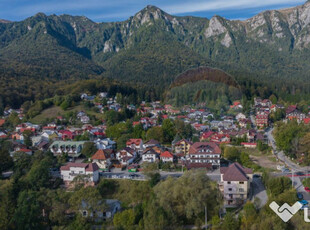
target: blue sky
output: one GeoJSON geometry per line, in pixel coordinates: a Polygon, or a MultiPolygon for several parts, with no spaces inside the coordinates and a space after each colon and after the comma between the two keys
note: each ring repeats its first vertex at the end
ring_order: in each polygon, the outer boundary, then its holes
{"type": "Polygon", "coordinates": [[[189,15],[209,18],[216,14],[231,19],[246,19],[264,10],[271,9],[278,9],[290,7],[303,4],[306,0],[0,0],[0,18],[15,21],[20,21],[39,12],[47,14],[61,14],[82,15],[87,17],[96,22],[111,21],[122,21],[133,15],[143,8],[147,5],[154,5],[171,14],[180,16],[189,15]]]}

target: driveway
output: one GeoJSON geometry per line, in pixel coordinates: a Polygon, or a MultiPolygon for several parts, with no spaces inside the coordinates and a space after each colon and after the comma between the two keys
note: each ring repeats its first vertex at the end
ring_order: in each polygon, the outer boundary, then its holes
{"type": "Polygon", "coordinates": [[[309,203],[310,201],[310,194],[307,192],[306,192],[302,183],[300,177],[291,177],[291,179],[293,182],[294,188],[295,186],[296,191],[303,194],[303,199],[308,201],[309,203]]]}
{"type": "Polygon", "coordinates": [[[254,202],[255,198],[258,198],[260,202],[259,204],[259,208],[261,208],[267,203],[268,199],[267,193],[265,188],[261,180],[261,178],[258,178],[254,177],[252,183],[252,202],[254,202]]]}

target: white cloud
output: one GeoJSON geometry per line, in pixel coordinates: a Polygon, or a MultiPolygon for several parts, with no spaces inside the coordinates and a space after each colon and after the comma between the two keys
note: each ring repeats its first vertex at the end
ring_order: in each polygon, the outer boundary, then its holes
{"type": "Polygon", "coordinates": [[[124,0],[111,1],[99,0],[74,0],[70,1],[62,0],[64,1],[58,0],[50,0],[52,1],[38,3],[36,4],[30,4],[26,6],[21,6],[18,10],[21,16],[22,14],[27,15],[31,15],[36,13],[39,12],[54,13],[70,11],[94,10],[103,9],[110,9],[126,3],[128,1],[124,0]]]}
{"type": "Polygon", "coordinates": [[[181,3],[177,4],[167,5],[163,9],[172,14],[189,13],[194,12],[211,11],[222,10],[226,10],[233,9],[231,10],[240,9],[255,8],[262,7],[266,7],[274,5],[284,5],[293,4],[291,5],[303,4],[306,0],[209,0],[207,1],[201,1],[193,3],[181,3]]]}

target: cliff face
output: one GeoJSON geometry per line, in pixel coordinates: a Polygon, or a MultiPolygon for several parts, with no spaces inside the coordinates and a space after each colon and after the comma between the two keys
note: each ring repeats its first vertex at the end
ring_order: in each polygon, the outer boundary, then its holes
{"type": "Polygon", "coordinates": [[[210,19],[194,17],[179,17],[170,15],[155,6],[148,6],[124,22],[106,23],[96,23],[85,17],[62,15],[58,16],[54,15],[47,16],[41,13],[20,22],[14,22],[0,21],[0,57],[10,63],[10,61],[34,64],[38,62],[48,63],[47,66],[53,65],[54,59],[50,61],[50,57],[59,56],[71,66],[83,66],[83,69],[90,69],[84,73],[101,74],[104,70],[99,66],[103,66],[109,76],[124,79],[128,76],[137,76],[141,79],[154,77],[161,78],[173,78],[188,68],[202,64],[208,64],[214,67],[219,67],[229,71],[232,67],[236,69],[242,69],[250,73],[256,73],[270,77],[308,77],[310,54],[308,50],[310,46],[310,4],[308,0],[304,5],[282,10],[265,11],[245,21],[229,20],[216,15],[210,19]],[[133,68],[133,66],[139,66],[142,62],[146,63],[147,68],[133,68]],[[162,69],[156,71],[152,65],[162,69]],[[147,69],[154,69],[148,75],[147,69]]]}

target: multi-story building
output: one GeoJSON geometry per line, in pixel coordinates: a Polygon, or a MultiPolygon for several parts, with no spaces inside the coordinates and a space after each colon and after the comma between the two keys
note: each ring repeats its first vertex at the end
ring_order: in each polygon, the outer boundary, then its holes
{"type": "Polygon", "coordinates": [[[145,150],[144,151],[142,155],[142,161],[145,162],[153,163],[159,160],[160,158],[158,153],[152,148],[149,148],[145,150]]]}
{"type": "Polygon", "coordinates": [[[241,205],[246,202],[250,190],[250,186],[253,178],[253,172],[250,168],[245,168],[238,163],[234,163],[226,167],[221,167],[220,169],[221,177],[221,181],[219,187],[224,196],[224,205],[229,206],[236,206],[241,205]]]}
{"type": "Polygon", "coordinates": [[[70,157],[71,157],[75,158],[80,156],[84,145],[85,141],[56,141],[52,143],[53,144],[49,147],[50,151],[55,155],[53,156],[61,155],[66,153],[70,157]]]}
{"type": "Polygon", "coordinates": [[[184,139],[181,140],[175,143],[173,143],[173,148],[175,153],[177,154],[181,154],[185,156],[188,155],[190,147],[191,147],[192,144],[193,143],[184,139]]]}
{"type": "Polygon", "coordinates": [[[93,163],[96,163],[100,169],[109,169],[111,165],[111,160],[114,159],[114,155],[113,150],[109,149],[99,149],[91,158],[93,163]]]}
{"type": "Polygon", "coordinates": [[[261,128],[266,127],[268,126],[269,120],[269,115],[266,113],[260,113],[256,115],[256,126],[261,128]]]}
{"type": "Polygon", "coordinates": [[[216,143],[208,142],[196,142],[190,147],[189,152],[189,162],[192,163],[207,163],[212,164],[212,167],[215,168],[220,166],[221,149],[219,147],[216,143]]]}
{"type": "Polygon", "coordinates": [[[99,168],[96,163],[74,163],[70,162],[60,168],[61,173],[61,177],[63,180],[66,186],[70,186],[70,184],[75,178],[79,176],[81,180],[77,180],[77,182],[82,182],[89,185],[95,185],[99,180],[99,168]]]}

